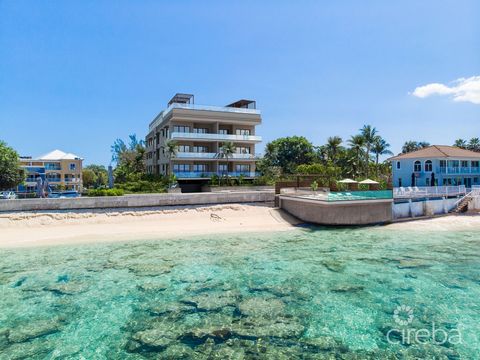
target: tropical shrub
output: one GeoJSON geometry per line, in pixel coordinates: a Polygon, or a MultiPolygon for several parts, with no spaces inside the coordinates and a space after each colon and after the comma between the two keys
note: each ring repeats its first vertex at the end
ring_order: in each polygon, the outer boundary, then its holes
{"type": "Polygon", "coordinates": [[[123,196],[125,192],[123,189],[115,188],[111,188],[113,189],[90,189],[87,194],[87,196],[93,197],[104,196],[123,196]]]}

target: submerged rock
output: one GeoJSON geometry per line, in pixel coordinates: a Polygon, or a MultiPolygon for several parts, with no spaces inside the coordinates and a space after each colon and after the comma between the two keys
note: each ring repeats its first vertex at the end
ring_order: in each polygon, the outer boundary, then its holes
{"type": "Polygon", "coordinates": [[[324,266],[330,271],[339,273],[344,271],[345,267],[345,266],[342,262],[330,260],[326,260],[321,262],[323,266],[324,266]]]}
{"type": "Polygon", "coordinates": [[[170,273],[173,267],[173,265],[162,263],[141,263],[135,264],[127,265],[128,270],[136,275],[141,276],[156,276],[164,274],[170,273]]]}
{"type": "Polygon", "coordinates": [[[153,315],[160,316],[170,314],[174,314],[189,313],[195,311],[196,307],[193,305],[182,303],[167,303],[165,304],[156,304],[147,308],[147,310],[153,315]]]}
{"type": "Polygon", "coordinates": [[[86,292],[88,289],[88,285],[84,284],[85,283],[71,282],[62,282],[58,283],[55,283],[55,284],[44,287],[43,290],[51,292],[57,295],[72,295],[86,292]]]}
{"type": "Polygon", "coordinates": [[[228,306],[235,306],[238,300],[239,294],[235,292],[229,291],[224,292],[207,292],[203,293],[183,299],[182,303],[189,305],[194,305],[198,310],[203,311],[216,311],[228,306]]]}
{"type": "Polygon", "coordinates": [[[241,314],[247,316],[272,318],[277,316],[283,313],[285,307],[284,303],[280,300],[272,298],[266,298],[256,297],[254,298],[246,299],[239,304],[238,308],[241,314]]]}
{"type": "Polygon", "coordinates": [[[24,325],[18,326],[9,330],[7,337],[10,342],[15,343],[19,343],[29,341],[33,339],[49,335],[60,331],[65,321],[61,318],[54,318],[56,319],[48,320],[33,321],[24,325]]]}
{"type": "Polygon", "coordinates": [[[346,285],[331,289],[332,292],[337,293],[350,293],[357,292],[361,291],[365,289],[365,287],[360,285],[346,285]]]}
{"type": "Polygon", "coordinates": [[[163,282],[144,282],[144,283],[137,285],[137,288],[142,291],[149,292],[160,292],[165,290],[168,288],[168,284],[163,282]]]}
{"type": "Polygon", "coordinates": [[[233,335],[241,337],[253,339],[267,337],[290,338],[300,337],[304,330],[304,326],[293,318],[277,317],[275,319],[255,318],[247,318],[239,322],[232,325],[232,331],[233,335]]]}

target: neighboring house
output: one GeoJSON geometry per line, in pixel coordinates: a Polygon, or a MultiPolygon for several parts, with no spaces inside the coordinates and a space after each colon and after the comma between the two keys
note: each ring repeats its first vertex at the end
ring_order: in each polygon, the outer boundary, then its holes
{"type": "Polygon", "coordinates": [[[190,94],[176,94],[169,102],[166,110],[162,111],[149,125],[149,132],[146,137],[147,155],[147,172],[151,174],[164,174],[172,173],[180,180],[205,180],[216,174],[220,176],[227,175],[235,177],[242,175],[246,178],[255,178],[255,145],[261,141],[261,137],[256,135],[256,126],[261,123],[260,111],[256,109],[256,101],[246,100],[240,100],[226,106],[206,106],[194,104],[194,96],[190,94]],[[219,156],[220,150],[224,142],[233,142],[236,151],[228,160],[219,156]],[[176,156],[170,156],[164,147],[168,140],[173,140],[178,144],[176,156]]]}
{"type": "Polygon", "coordinates": [[[76,155],[58,150],[53,151],[37,158],[27,157],[20,157],[21,166],[26,170],[27,176],[24,184],[17,187],[17,192],[35,192],[38,177],[48,180],[50,187],[54,190],[62,188],[66,190],[71,190],[82,191],[82,165],[83,159],[76,155]]]}
{"type": "Polygon", "coordinates": [[[467,188],[472,186],[480,184],[480,153],[462,149],[457,147],[440,145],[434,145],[416,151],[392,157],[388,159],[392,163],[393,181],[393,186],[397,187],[422,186],[465,185],[467,188]]]}

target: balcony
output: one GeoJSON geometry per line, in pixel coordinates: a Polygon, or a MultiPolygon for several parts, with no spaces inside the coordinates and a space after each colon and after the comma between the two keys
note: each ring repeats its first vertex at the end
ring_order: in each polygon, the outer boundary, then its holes
{"type": "Polygon", "coordinates": [[[60,177],[50,178],[47,177],[46,180],[49,182],[61,182],[61,178],[60,177]]]}
{"type": "Polygon", "coordinates": [[[221,177],[229,176],[230,177],[236,177],[243,176],[247,178],[253,178],[261,175],[257,172],[201,172],[179,172],[175,171],[173,172],[177,179],[208,179],[215,175],[221,177]]]}
{"type": "Polygon", "coordinates": [[[455,174],[453,175],[459,174],[457,175],[466,174],[471,174],[480,175],[480,167],[440,167],[436,169],[436,170],[438,174],[455,174]]]}
{"type": "MultiPolygon", "coordinates": [[[[218,159],[227,160],[224,158],[220,158],[219,153],[213,153],[191,152],[178,152],[174,158],[175,159],[203,159],[220,160],[218,159]]],[[[229,159],[233,160],[237,159],[238,160],[254,160],[259,158],[259,155],[247,154],[242,154],[234,153],[229,159]]]]}
{"type": "Polygon", "coordinates": [[[52,170],[61,170],[61,168],[60,164],[45,164],[45,170],[49,171],[52,170]]]}
{"type": "Polygon", "coordinates": [[[262,140],[261,136],[249,135],[222,134],[212,133],[196,133],[176,132],[172,132],[171,135],[171,139],[184,140],[196,140],[217,141],[221,141],[254,142],[261,142],[262,140]]]}

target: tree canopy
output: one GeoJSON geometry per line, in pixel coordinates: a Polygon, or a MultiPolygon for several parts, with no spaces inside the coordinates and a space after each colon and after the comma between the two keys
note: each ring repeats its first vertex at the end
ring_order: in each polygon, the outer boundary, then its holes
{"type": "Polygon", "coordinates": [[[10,147],[4,142],[0,140],[0,190],[7,190],[15,187],[23,182],[25,177],[25,173],[20,165],[18,153],[14,149],[10,147]]]}

